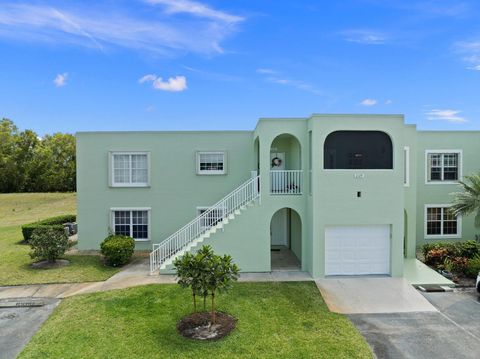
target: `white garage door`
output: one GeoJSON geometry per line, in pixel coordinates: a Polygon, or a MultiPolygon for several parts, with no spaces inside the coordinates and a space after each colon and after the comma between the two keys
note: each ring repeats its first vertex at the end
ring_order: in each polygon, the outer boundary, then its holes
{"type": "Polygon", "coordinates": [[[379,274],[390,274],[390,225],[370,225],[368,226],[344,226],[326,227],[325,234],[325,275],[356,275],[379,274]]]}

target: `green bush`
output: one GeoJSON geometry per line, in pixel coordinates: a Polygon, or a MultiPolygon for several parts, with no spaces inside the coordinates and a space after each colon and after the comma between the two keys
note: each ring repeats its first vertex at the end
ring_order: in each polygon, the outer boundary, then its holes
{"type": "Polygon", "coordinates": [[[468,241],[455,243],[455,247],[458,252],[458,256],[464,257],[469,259],[473,258],[477,255],[480,254],[480,245],[474,240],[470,240],[468,241]]]}
{"type": "Polygon", "coordinates": [[[29,241],[32,251],[30,255],[32,259],[45,260],[53,262],[64,254],[68,247],[68,238],[63,229],[63,226],[61,229],[49,227],[50,228],[38,228],[34,230],[29,241]]]}
{"type": "Polygon", "coordinates": [[[478,253],[477,255],[473,257],[474,258],[468,260],[465,270],[465,275],[471,278],[476,278],[476,277],[480,271],[480,256],[478,253]]]}
{"type": "Polygon", "coordinates": [[[22,226],[22,232],[24,240],[27,242],[29,241],[32,235],[33,231],[40,228],[44,228],[44,229],[48,228],[63,229],[63,223],[72,222],[76,222],[76,215],[69,214],[67,215],[63,215],[49,218],[39,221],[28,224],[22,226]]]}
{"type": "Polygon", "coordinates": [[[121,235],[109,235],[101,244],[101,253],[105,256],[107,264],[114,267],[123,265],[129,262],[134,252],[135,244],[134,240],[130,237],[121,235]]]}

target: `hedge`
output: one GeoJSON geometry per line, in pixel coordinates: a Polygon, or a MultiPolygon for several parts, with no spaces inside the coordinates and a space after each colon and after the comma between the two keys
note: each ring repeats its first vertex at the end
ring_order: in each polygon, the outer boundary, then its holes
{"type": "Polygon", "coordinates": [[[49,218],[39,221],[24,225],[21,227],[24,240],[28,242],[30,239],[34,230],[39,229],[53,229],[64,230],[63,224],[69,222],[76,222],[76,215],[69,214],[67,215],[63,215],[49,218]]]}

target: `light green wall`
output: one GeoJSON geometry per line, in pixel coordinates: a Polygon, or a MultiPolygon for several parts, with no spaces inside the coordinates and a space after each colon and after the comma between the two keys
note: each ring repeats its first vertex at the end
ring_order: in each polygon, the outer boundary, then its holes
{"type": "MultiPolygon", "coordinates": [[[[463,176],[480,172],[480,132],[472,131],[466,131],[432,132],[418,132],[416,153],[417,157],[417,171],[416,175],[417,191],[416,201],[417,215],[417,229],[416,233],[418,245],[428,242],[437,241],[440,239],[425,239],[424,232],[424,208],[425,204],[447,204],[451,203],[453,197],[449,194],[462,190],[458,184],[425,184],[425,150],[454,150],[458,149],[462,150],[462,171],[463,176]]],[[[462,217],[462,237],[449,240],[466,240],[475,239],[475,234],[480,234],[480,229],[475,228],[473,216],[462,217]]]]}
{"type": "Polygon", "coordinates": [[[291,211],[290,220],[290,237],[291,241],[290,246],[292,251],[300,262],[302,258],[302,223],[299,215],[295,211],[291,211]]]}
{"type": "Polygon", "coordinates": [[[403,116],[359,115],[354,116],[342,115],[315,115],[309,120],[313,136],[313,170],[312,233],[312,251],[317,260],[313,261],[312,272],[314,277],[323,277],[325,273],[325,230],[326,226],[369,225],[387,224],[391,226],[391,276],[401,276],[403,272],[403,223],[404,209],[403,180],[403,159],[404,127],[403,116]],[[393,145],[394,168],[389,170],[323,170],[323,144],[329,133],[341,130],[376,130],[386,132],[391,138],[393,145]],[[357,191],[361,191],[362,197],[357,199],[357,191]]]}
{"type": "Polygon", "coordinates": [[[254,169],[252,132],[117,132],[113,133],[77,133],[77,176],[79,237],[79,249],[99,249],[100,243],[107,235],[110,224],[110,207],[151,207],[151,242],[137,242],[136,249],[151,249],[152,243],[158,243],[197,216],[196,207],[212,205],[250,177],[250,171],[254,169]],[[108,151],[150,151],[151,177],[149,188],[109,188],[108,177],[108,151]],[[215,176],[196,175],[196,151],[227,150],[227,174],[215,176]]]}

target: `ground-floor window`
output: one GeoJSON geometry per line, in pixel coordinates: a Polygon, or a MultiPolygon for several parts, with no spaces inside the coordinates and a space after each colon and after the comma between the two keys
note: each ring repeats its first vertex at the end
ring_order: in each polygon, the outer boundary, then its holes
{"type": "Polygon", "coordinates": [[[201,226],[203,228],[209,228],[214,226],[223,220],[224,214],[224,209],[222,208],[218,208],[210,210],[209,211],[209,207],[197,207],[197,214],[198,216],[203,215],[200,220],[201,226]]]}
{"type": "Polygon", "coordinates": [[[126,209],[112,209],[113,221],[113,230],[115,234],[117,234],[129,236],[139,241],[144,241],[149,240],[149,209],[134,210],[126,209]]]}
{"type": "Polygon", "coordinates": [[[461,237],[461,216],[455,216],[450,210],[449,205],[426,205],[425,210],[425,237],[461,237]]]}

